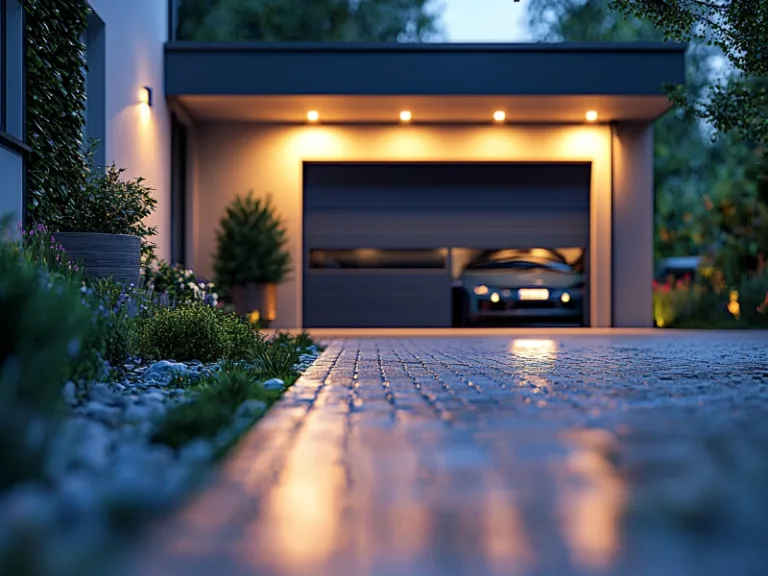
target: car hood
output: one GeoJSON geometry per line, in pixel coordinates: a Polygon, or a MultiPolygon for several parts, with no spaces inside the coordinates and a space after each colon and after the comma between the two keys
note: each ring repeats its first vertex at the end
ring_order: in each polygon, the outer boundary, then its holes
{"type": "Polygon", "coordinates": [[[475,270],[465,271],[460,278],[463,284],[468,287],[482,285],[500,288],[543,287],[557,289],[569,288],[584,281],[582,274],[576,273],[571,274],[540,269],[538,270],[475,270]]]}

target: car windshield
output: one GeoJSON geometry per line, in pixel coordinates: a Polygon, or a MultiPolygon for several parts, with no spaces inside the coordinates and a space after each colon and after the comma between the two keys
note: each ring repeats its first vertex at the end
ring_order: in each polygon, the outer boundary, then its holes
{"type": "Polygon", "coordinates": [[[572,267],[564,263],[544,259],[530,258],[511,258],[513,259],[493,260],[489,260],[476,262],[468,266],[467,269],[479,270],[498,269],[521,270],[545,270],[559,272],[569,273],[574,271],[572,267]]]}

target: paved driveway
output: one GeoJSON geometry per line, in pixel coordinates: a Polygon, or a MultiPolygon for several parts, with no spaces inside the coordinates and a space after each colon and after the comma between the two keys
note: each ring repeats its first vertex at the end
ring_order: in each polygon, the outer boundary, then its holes
{"type": "Polygon", "coordinates": [[[628,576],[735,576],[768,574],[768,334],[735,333],[640,336],[575,336],[345,339],[330,341],[326,353],[233,454],[212,486],[183,511],[157,529],[134,572],[143,576],[205,575],[368,576],[538,575],[605,574],[628,576]]]}

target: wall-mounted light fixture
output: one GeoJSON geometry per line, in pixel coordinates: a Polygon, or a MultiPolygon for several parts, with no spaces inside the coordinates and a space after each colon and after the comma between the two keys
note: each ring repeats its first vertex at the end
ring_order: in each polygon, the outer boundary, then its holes
{"type": "Polygon", "coordinates": [[[506,119],[506,115],[504,111],[499,110],[499,111],[494,112],[493,117],[494,121],[498,122],[502,122],[506,119]]]}
{"type": "Polygon", "coordinates": [[[592,110],[587,112],[586,111],[585,117],[588,122],[592,122],[596,121],[598,117],[598,113],[596,111],[592,110]]]}
{"type": "Polygon", "coordinates": [[[316,110],[311,110],[307,112],[307,119],[310,123],[314,123],[318,121],[319,119],[319,114],[316,110]]]}
{"type": "Polygon", "coordinates": [[[152,107],[152,89],[146,86],[139,89],[139,102],[149,107],[152,107]]]}
{"type": "Polygon", "coordinates": [[[400,120],[405,123],[410,122],[412,118],[412,115],[410,111],[405,110],[400,112],[400,120]]]}

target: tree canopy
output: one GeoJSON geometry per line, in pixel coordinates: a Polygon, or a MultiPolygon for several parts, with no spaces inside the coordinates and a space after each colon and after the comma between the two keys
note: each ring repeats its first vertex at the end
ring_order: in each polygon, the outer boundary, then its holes
{"type": "Polygon", "coordinates": [[[701,97],[688,93],[683,89],[678,89],[674,96],[682,104],[710,123],[722,134],[736,131],[752,142],[768,144],[768,3],[764,0],[611,0],[611,5],[625,14],[646,20],[664,34],[665,39],[675,41],[705,43],[719,48],[729,64],[720,78],[713,81],[708,91],[701,97]]]}
{"type": "MultiPolygon", "coordinates": [[[[758,254],[761,246],[761,232],[749,229],[751,216],[762,212],[755,200],[755,172],[754,149],[737,134],[729,134],[713,142],[709,137],[710,128],[689,109],[678,107],[664,116],[654,124],[654,163],[656,246],[656,257],[706,253],[711,249],[717,249],[721,255],[730,252],[729,261],[738,263],[737,268],[750,265],[756,262],[749,254],[758,254]],[[738,242],[745,235],[753,239],[757,244],[738,242]],[[734,254],[741,247],[745,253],[734,254]]],[[[627,17],[611,7],[611,0],[530,0],[527,9],[527,21],[535,39],[543,41],[582,41],[605,42],[662,41],[665,35],[652,22],[633,16],[627,17]]],[[[718,48],[696,39],[687,52],[687,92],[697,98],[706,93],[712,81],[720,54],[718,48]]]]}
{"type": "MultiPolygon", "coordinates": [[[[641,21],[643,33],[637,39],[660,39],[717,47],[725,59],[719,79],[711,78],[705,90],[693,91],[681,86],[671,90],[671,96],[678,104],[713,126],[715,136],[735,132],[750,142],[764,145],[768,143],[768,3],[764,0],[609,0],[608,6],[615,14],[591,26],[593,33],[600,26],[609,25],[615,35],[613,40],[625,40],[621,32],[630,30],[634,26],[617,24],[614,20],[621,16],[630,21],[641,21]]],[[[544,22],[532,22],[534,30],[550,27],[552,15],[539,10],[544,22]]],[[[562,12],[562,5],[569,4],[569,0],[547,0],[555,13],[562,12]]],[[[591,9],[591,2],[586,2],[585,12],[591,9]]]]}
{"type": "Polygon", "coordinates": [[[376,41],[420,42],[440,33],[439,23],[440,11],[431,0],[179,0],[177,37],[182,40],[211,41],[376,41]]]}

